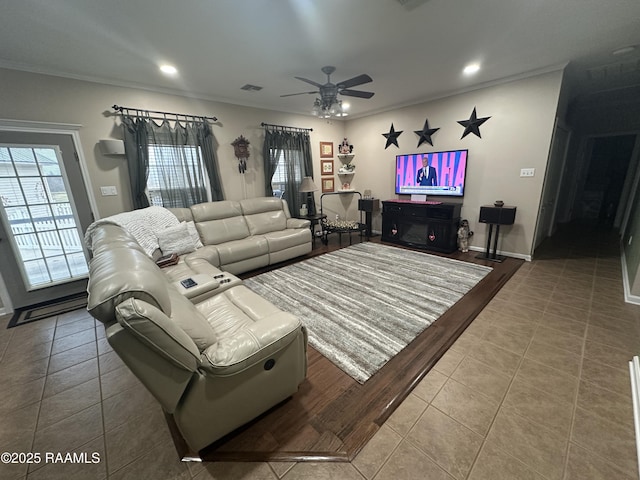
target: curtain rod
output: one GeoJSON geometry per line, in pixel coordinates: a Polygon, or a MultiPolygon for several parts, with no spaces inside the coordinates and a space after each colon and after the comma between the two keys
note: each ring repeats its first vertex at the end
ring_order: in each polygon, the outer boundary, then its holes
{"type": "Polygon", "coordinates": [[[186,119],[192,118],[193,119],[201,119],[210,120],[214,122],[218,120],[215,116],[211,117],[198,115],[191,115],[176,113],[162,111],[146,110],[136,108],[119,106],[114,104],[112,107],[115,110],[121,113],[137,117],[141,117],[153,119],[165,119],[167,115],[174,116],[178,119],[178,117],[183,117],[186,119]],[[148,114],[159,114],[163,117],[153,116],[148,114]],[[133,115],[129,112],[136,112],[133,115]]]}
{"type": "Polygon", "coordinates": [[[278,125],[270,124],[262,122],[261,125],[263,127],[274,127],[276,130],[281,129],[279,130],[296,131],[313,131],[313,129],[312,128],[308,128],[294,127],[278,125]]]}

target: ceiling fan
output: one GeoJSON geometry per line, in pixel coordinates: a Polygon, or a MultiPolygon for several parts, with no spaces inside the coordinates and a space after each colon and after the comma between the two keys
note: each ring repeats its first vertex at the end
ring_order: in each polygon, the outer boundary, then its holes
{"type": "Polygon", "coordinates": [[[297,79],[317,87],[318,90],[282,95],[280,97],[286,97],[307,94],[320,94],[320,98],[316,98],[312,112],[315,115],[326,117],[334,115],[339,116],[344,115],[341,104],[341,100],[338,100],[338,95],[349,96],[368,99],[372,97],[375,93],[364,91],[350,89],[353,87],[374,81],[368,74],[362,74],[347,80],[335,84],[330,82],[330,76],[336,69],[332,66],[325,66],[320,70],[327,75],[327,81],[324,85],[302,77],[293,77],[297,79]]]}

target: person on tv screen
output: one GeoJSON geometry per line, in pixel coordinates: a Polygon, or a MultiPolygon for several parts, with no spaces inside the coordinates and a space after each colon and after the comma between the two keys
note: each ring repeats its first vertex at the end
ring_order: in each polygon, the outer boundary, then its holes
{"type": "Polygon", "coordinates": [[[423,155],[422,160],[423,167],[418,171],[416,179],[416,184],[422,186],[437,186],[437,173],[435,167],[429,166],[428,163],[428,157],[423,155]]]}

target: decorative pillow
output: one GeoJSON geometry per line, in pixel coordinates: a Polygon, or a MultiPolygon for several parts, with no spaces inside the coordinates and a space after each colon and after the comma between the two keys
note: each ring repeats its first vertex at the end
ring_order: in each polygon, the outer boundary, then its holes
{"type": "Polygon", "coordinates": [[[197,229],[195,225],[194,221],[190,221],[186,222],[180,222],[182,223],[186,223],[187,228],[193,240],[194,246],[196,249],[200,248],[204,246],[200,239],[197,229]]]}
{"type": "Polygon", "coordinates": [[[179,225],[167,228],[158,232],[158,242],[163,254],[175,254],[180,255],[192,252],[195,250],[194,242],[192,237],[188,230],[186,223],[180,223],[179,225]]]}

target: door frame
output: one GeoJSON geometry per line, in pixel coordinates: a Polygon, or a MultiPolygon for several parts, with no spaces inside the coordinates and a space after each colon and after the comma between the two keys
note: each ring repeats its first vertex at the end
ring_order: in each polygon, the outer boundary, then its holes
{"type": "MultiPolygon", "coordinates": [[[[559,198],[566,172],[567,158],[570,144],[572,139],[573,131],[563,123],[559,123],[554,134],[554,138],[553,142],[557,141],[556,133],[560,130],[566,131],[566,142],[562,147],[560,171],[558,180],[554,194],[554,206],[549,227],[548,236],[552,236],[555,233],[557,225],[557,215],[559,207],[559,198]]],[[[552,150],[556,146],[552,144],[552,150]]]]}
{"type": "MultiPolygon", "coordinates": [[[[77,159],[82,176],[84,181],[84,185],[92,214],[96,219],[98,210],[93,188],[88,171],[86,160],[80,139],[79,131],[83,125],[50,122],[30,121],[3,119],[0,118],[0,131],[9,132],[16,132],[50,134],[66,135],[70,136],[77,154],[77,159]]],[[[13,306],[7,289],[4,280],[0,274],[0,297],[3,306],[0,309],[0,315],[13,313],[13,306]]]]}
{"type": "Polygon", "coordinates": [[[538,210],[532,245],[531,255],[533,256],[537,248],[546,238],[554,233],[556,222],[558,206],[558,198],[565,175],[565,171],[570,142],[573,132],[565,122],[556,116],[554,124],[552,137],[549,146],[547,161],[545,168],[544,178],[539,200],[538,210]],[[554,152],[558,139],[558,130],[566,131],[567,137],[566,143],[563,146],[561,154],[556,158],[554,152]],[[557,183],[554,187],[554,191],[550,192],[551,175],[552,172],[551,163],[556,161],[560,166],[558,172],[557,183]],[[554,193],[554,201],[551,212],[546,211],[545,195],[549,193],[554,193]],[[547,222],[543,222],[546,218],[547,222]]]}

